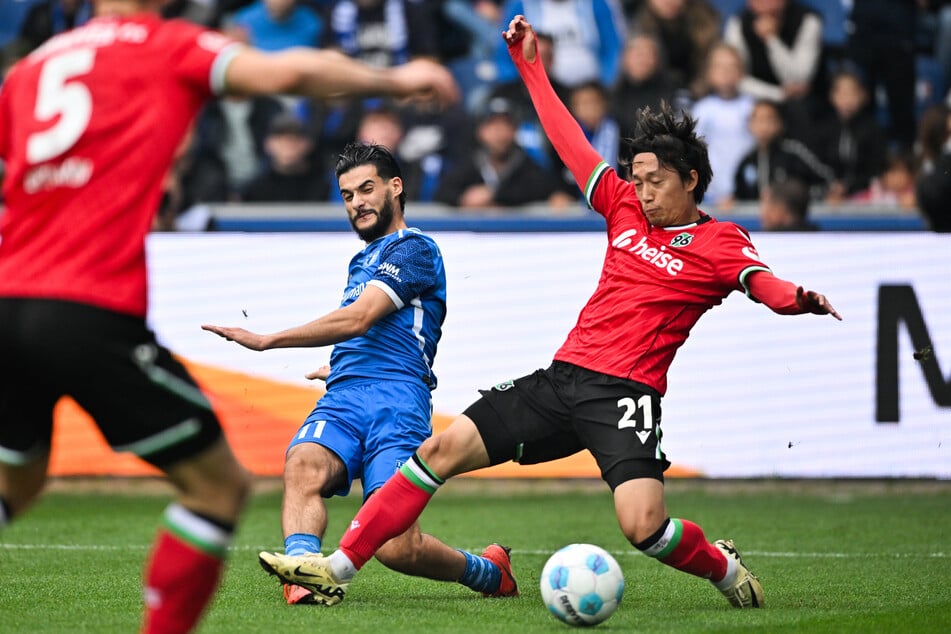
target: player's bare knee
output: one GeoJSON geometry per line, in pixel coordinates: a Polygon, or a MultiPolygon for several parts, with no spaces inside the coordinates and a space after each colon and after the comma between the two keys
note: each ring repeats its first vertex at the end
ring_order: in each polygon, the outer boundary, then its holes
{"type": "Polygon", "coordinates": [[[446,431],[428,438],[416,451],[419,456],[437,476],[447,478],[481,467],[488,466],[488,459],[480,437],[474,427],[455,426],[455,424],[446,431]]]}
{"type": "Polygon", "coordinates": [[[666,513],[650,507],[646,507],[635,512],[626,514],[624,517],[619,519],[622,532],[631,544],[635,545],[646,540],[656,533],[663,524],[666,519],[666,513]]]}
{"type": "Polygon", "coordinates": [[[285,491],[291,488],[310,495],[328,495],[341,485],[340,476],[345,470],[339,459],[333,460],[323,452],[303,449],[289,452],[286,458],[284,468],[284,476],[285,491]]]}

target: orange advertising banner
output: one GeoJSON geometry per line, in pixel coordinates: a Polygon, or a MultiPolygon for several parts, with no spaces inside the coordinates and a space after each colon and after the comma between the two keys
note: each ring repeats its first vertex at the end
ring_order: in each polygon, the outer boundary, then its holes
{"type": "MultiPolygon", "coordinates": [[[[182,360],[211,401],[235,453],[247,469],[258,476],[280,476],[283,471],[283,456],[288,442],[323,393],[323,389],[298,386],[182,360]]],[[[50,474],[56,476],[153,476],[160,472],[133,455],[116,453],[111,450],[86,412],[70,399],[62,399],[55,409],[50,474]]],[[[570,478],[599,478],[599,470],[588,452],[581,452],[567,458],[539,465],[522,466],[511,462],[473,473],[475,477],[570,478]]],[[[435,413],[433,420],[434,431],[441,431],[451,422],[453,415],[435,413]]],[[[700,475],[689,469],[674,466],[667,474],[674,477],[700,475]]]]}

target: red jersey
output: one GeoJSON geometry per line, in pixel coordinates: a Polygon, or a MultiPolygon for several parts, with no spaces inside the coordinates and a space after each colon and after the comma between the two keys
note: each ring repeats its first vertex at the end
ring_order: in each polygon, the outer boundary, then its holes
{"type": "Polygon", "coordinates": [[[0,157],[7,163],[3,188],[6,208],[0,219],[0,296],[53,298],[80,302],[143,317],[148,307],[145,241],[160,203],[163,183],[176,152],[201,106],[214,94],[223,91],[225,68],[239,48],[230,40],[191,23],[145,14],[126,18],[101,17],[51,39],[13,67],[0,89],[0,157]]]}
{"type": "Polygon", "coordinates": [[[607,219],[608,246],[599,283],[555,358],[600,372],[641,382],[664,394],[667,387],[667,371],[676,353],[701,315],[735,290],[746,290],[745,279],[751,272],[769,270],[760,260],[745,230],[731,222],[720,222],[703,214],[699,222],[680,227],[652,227],[646,219],[632,184],[620,178],[615,171],[602,162],[591,176],[596,179],[591,188],[589,204],[607,219]]]}
{"type": "Polygon", "coordinates": [[[546,133],[584,191],[587,203],[607,220],[608,246],[598,287],[580,313],[577,323],[553,358],[606,374],[638,381],[664,394],[667,387],[667,371],[679,347],[683,344],[700,316],[735,290],[748,291],[747,280],[753,271],[769,271],[758,255],[746,231],[734,223],[720,222],[702,213],[700,221],[680,227],[654,227],[647,220],[633,185],[619,177],[593,149],[574,119],[555,94],[537,58],[532,65],[523,60],[520,43],[508,48],[527,86],[546,133]]]}

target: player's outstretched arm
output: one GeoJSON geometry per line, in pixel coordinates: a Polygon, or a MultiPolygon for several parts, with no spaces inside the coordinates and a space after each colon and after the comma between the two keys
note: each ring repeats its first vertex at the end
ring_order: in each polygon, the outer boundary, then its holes
{"type": "Polygon", "coordinates": [[[225,85],[228,92],[239,94],[294,94],[318,98],[349,96],[381,95],[399,97],[432,97],[444,106],[459,100],[459,90],[450,72],[443,66],[431,60],[420,59],[390,68],[376,68],[336,51],[304,48],[294,48],[275,53],[268,53],[245,47],[229,62],[225,76],[225,85]]]}
{"type": "Polygon", "coordinates": [[[841,317],[824,295],[807,290],[788,281],[778,278],[768,271],[757,271],[750,276],[749,283],[749,288],[751,295],[777,313],[791,315],[809,313],[823,315],[831,315],[841,321],[841,317]]]}
{"type": "Polygon", "coordinates": [[[353,303],[335,310],[315,320],[274,333],[265,335],[251,332],[241,328],[204,324],[201,328],[255,351],[260,351],[278,348],[305,347],[317,347],[331,345],[365,334],[374,324],[397,308],[387,293],[373,285],[368,285],[361,295],[353,303]]]}
{"type": "Polygon", "coordinates": [[[537,59],[536,37],[532,26],[523,15],[517,15],[510,21],[508,29],[502,35],[508,46],[509,53],[528,90],[542,126],[557,153],[582,189],[595,168],[603,159],[591,145],[577,122],[556,94],[541,63],[537,59]]]}

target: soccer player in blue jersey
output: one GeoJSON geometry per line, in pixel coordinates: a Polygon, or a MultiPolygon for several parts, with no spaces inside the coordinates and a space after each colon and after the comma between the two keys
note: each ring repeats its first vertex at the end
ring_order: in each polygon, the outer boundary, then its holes
{"type": "MultiPolygon", "coordinates": [[[[446,312],[446,278],[441,254],[434,240],[407,225],[404,218],[405,195],[399,165],[389,150],[381,145],[356,143],[346,146],[334,169],[352,227],[367,246],[351,259],[347,285],[339,308],[315,320],[267,336],[238,328],[205,325],[201,327],[253,350],[334,345],[329,367],[309,376],[326,380],[327,390],[291,441],[285,459],[282,523],[286,552],[272,553],[261,563],[270,573],[291,569],[319,553],[328,518],[323,498],[347,494],[354,477],[362,480],[365,498],[381,487],[431,433],[431,393],[437,382],[432,367],[446,312]]],[[[376,552],[377,559],[390,568],[406,574],[461,583],[488,596],[517,596],[518,589],[511,571],[508,549],[493,543],[479,556],[453,548],[420,531],[418,522],[376,552]]],[[[342,594],[284,584],[286,602],[333,605],[343,599],[342,594]]]]}

